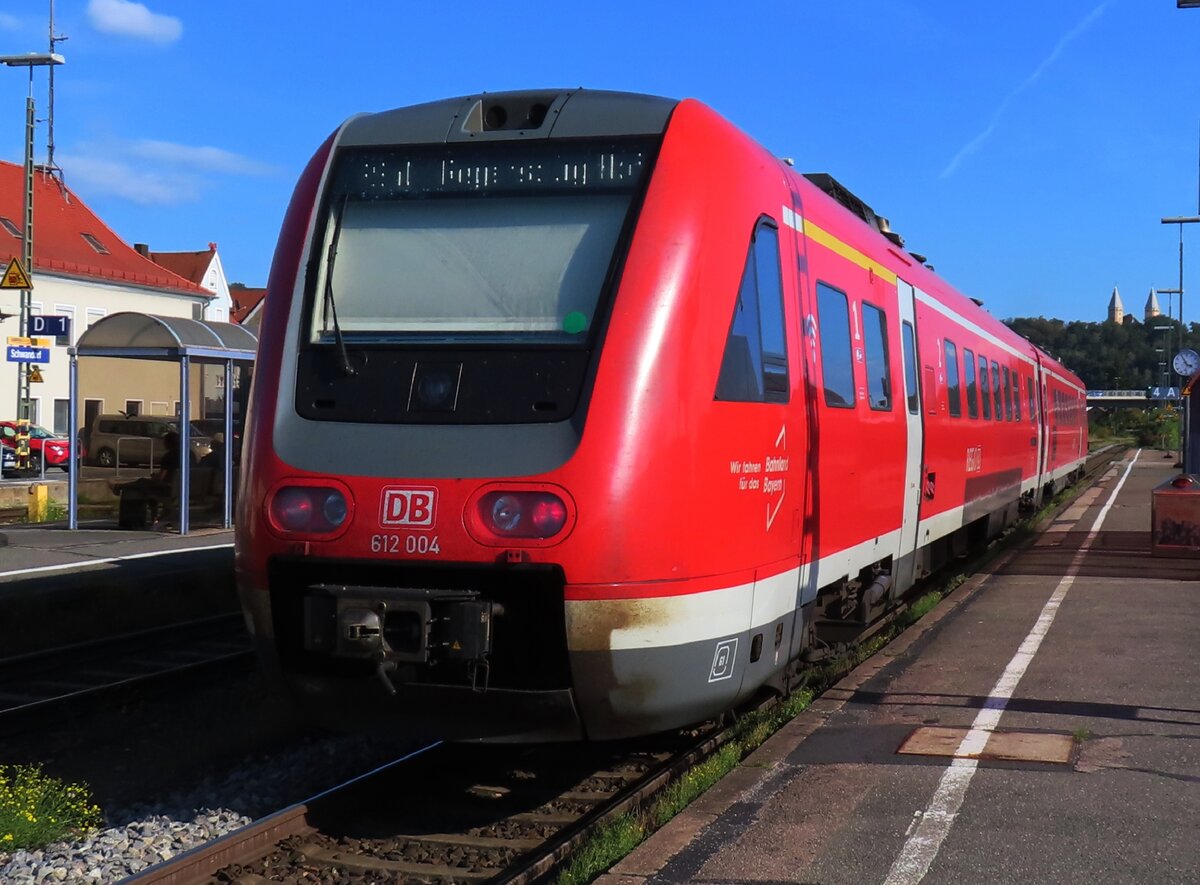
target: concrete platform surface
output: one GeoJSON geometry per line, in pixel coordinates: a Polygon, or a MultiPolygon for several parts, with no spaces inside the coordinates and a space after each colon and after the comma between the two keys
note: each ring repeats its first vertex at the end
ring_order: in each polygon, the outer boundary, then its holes
{"type": "Polygon", "coordinates": [[[847,677],[655,836],[598,881],[606,885],[665,883],[1063,883],[1200,883],[1200,561],[1150,555],[1150,491],[1176,472],[1159,452],[1143,451],[1116,464],[1043,533],[966,583],[925,619],[847,677]]]}
{"type": "Polygon", "coordinates": [[[0,529],[0,657],[30,653],[85,641],[238,610],[233,574],[233,532],[225,529],[197,529],[187,535],[118,529],[114,527],[92,526],[77,531],[48,526],[7,526],[0,529]]]}

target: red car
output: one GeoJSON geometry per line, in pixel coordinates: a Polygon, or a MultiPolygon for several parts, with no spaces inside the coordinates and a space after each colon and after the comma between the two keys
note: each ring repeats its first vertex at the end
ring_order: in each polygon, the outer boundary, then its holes
{"type": "MultiPolygon", "coordinates": [[[[30,433],[29,446],[32,466],[36,468],[40,467],[44,453],[46,467],[59,467],[65,471],[69,469],[69,439],[57,436],[45,428],[38,425],[30,425],[30,433]]],[[[17,421],[0,421],[0,444],[6,447],[17,449],[17,421]]]]}

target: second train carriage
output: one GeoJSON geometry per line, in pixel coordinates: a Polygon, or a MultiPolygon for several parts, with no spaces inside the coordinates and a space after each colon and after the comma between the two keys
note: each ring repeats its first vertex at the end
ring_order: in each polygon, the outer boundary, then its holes
{"type": "Polygon", "coordinates": [[[269,671],[311,707],[344,724],[389,722],[475,736],[603,739],[660,730],[710,717],[775,681],[820,638],[816,628],[861,625],[942,559],[1001,530],[1018,509],[1080,470],[1087,447],[1082,385],[1072,374],[943,282],[863,205],[827,176],[801,177],[699,101],[571,90],[484,94],[351,118],[328,140],[306,168],[285,218],[268,286],[248,427],[237,533],[239,591],[269,671]]]}

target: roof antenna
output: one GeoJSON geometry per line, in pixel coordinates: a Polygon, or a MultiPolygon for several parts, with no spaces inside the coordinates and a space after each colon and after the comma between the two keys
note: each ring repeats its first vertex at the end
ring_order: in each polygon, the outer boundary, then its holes
{"type": "MultiPolygon", "coordinates": [[[[63,182],[63,170],[55,164],[54,157],[55,148],[54,137],[54,101],[55,93],[54,80],[55,76],[54,65],[50,65],[48,73],[49,94],[47,162],[46,167],[52,175],[56,176],[61,186],[63,182]]],[[[54,23],[54,0],[49,0],[49,50],[51,54],[56,53],[56,44],[70,39],[65,35],[56,35],[54,23]]]]}

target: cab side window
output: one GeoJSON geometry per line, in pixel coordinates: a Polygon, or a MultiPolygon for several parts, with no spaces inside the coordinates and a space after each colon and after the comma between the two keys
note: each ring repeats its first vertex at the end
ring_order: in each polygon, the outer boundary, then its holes
{"type": "Polygon", "coordinates": [[[883,311],[871,304],[865,302],[861,304],[867,379],[867,397],[871,410],[891,410],[892,390],[887,335],[887,318],[883,311]]]}
{"type": "Polygon", "coordinates": [[[853,408],[855,404],[855,390],[848,304],[846,294],[822,282],[817,282],[818,320],[825,402],[827,406],[839,408],[853,408]]]}
{"type": "Polygon", "coordinates": [[[778,236],[775,227],[764,220],[759,222],[749,249],[717,383],[715,400],[726,401],[787,403],[789,398],[789,386],[778,236]]]}

